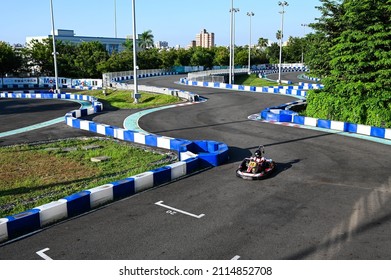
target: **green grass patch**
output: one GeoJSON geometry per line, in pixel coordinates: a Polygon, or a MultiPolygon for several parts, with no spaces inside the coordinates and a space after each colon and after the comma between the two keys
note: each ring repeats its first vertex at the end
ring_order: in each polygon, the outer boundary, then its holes
{"type": "Polygon", "coordinates": [[[64,197],[80,191],[92,188],[125,178],[172,163],[177,158],[171,154],[165,154],[139,148],[127,143],[105,138],[77,138],[36,145],[22,145],[0,148],[0,218],[8,215],[12,215],[64,197]],[[102,162],[92,162],[91,157],[108,156],[109,160],[102,162]]]}
{"type": "Polygon", "coordinates": [[[104,105],[104,107],[108,107],[120,109],[138,109],[154,107],[161,106],[169,104],[173,104],[183,102],[179,97],[163,94],[159,94],[143,92],[140,92],[141,96],[138,102],[134,104],[133,91],[119,90],[107,90],[105,95],[102,90],[93,90],[91,91],[84,91],[80,93],[90,95],[98,98],[104,105]]]}
{"type": "Polygon", "coordinates": [[[259,78],[258,75],[254,74],[250,74],[252,75],[239,75],[235,76],[235,84],[237,84],[249,86],[263,87],[274,86],[278,86],[278,83],[264,79],[259,78]]]}

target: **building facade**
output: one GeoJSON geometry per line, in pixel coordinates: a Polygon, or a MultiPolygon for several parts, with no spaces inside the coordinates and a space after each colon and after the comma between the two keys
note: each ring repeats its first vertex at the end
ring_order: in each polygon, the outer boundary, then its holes
{"type": "Polygon", "coordinates": [[[208,33],[205,28],[198,34],[196,34],[196,36],[195,45],[201,47],[205,48],[209,48],[214,47],[215,43],[215,34],[213,33],[208,33]]]}
{"type": "MultiPolygon", "coordinates": [[[[55,30],[55,36],[56,40],[59,40],[65,42],[70,42],[76,44],[80,44],[83,42],[90,42],[97,41],[101,43],[110,54],[114,52],[122,52],[125,48],[124,44],[127,39],[132,39],[132,36],[128,36],[127,38],[122,38],[100,37],[80,36],[76,36],[74,30],[57,29],[59,30],[55,30]]],[[[53,35],[49,35],[45,36],[26,37],[26,45],[29,45],[32,40],[36,40],[41,41],[45,39],[51,39],[53,35]]]]}

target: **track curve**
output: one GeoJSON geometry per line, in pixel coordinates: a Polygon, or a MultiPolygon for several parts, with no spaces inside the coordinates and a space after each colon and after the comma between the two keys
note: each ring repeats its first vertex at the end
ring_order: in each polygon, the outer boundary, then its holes
{"type": "Polygon", "coordinates": [[[324,132],[287,127],[250,121],[246,118],[266,107],[293,101],[292,97],[278,95],[241,92],[174,85],[179,76],[152,78],[139,81],[151,85],[190,90],[208,98],[208,102],[184,108],[179,107],[156,112],[140,118],[139,124],[144,130],[166,136],[190,139],[210,139],[226,143],[230,149],[230,160],[226,164],[112,204],[102,209],[46,229],[25,239],[0,247],[0,259],[33,259],[38,258],[34,252],[49,247],[52,259],[230,259],[236,255],[244,259],[389,259],[391,255],[389,233],[391,229],[391,203],[390,146],[324,132]],[[239,162],[254,151],[260,143],[265,146],[267,155],[278,163],[278,170],[270,179],[259,181],[246,181],[235,177],[235,169],[239,162]],[[197,219],[177,211],[169,212],[155,203],[161,201],[165,204],[195,214],[204,214],[203,218],[197,219]]]}

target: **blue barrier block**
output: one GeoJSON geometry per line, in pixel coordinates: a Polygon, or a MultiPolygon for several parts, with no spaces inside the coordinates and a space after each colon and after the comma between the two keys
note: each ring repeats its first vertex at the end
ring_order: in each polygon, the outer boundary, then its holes
{"type": "Polygon", "coordinates": [[[83,213],[89,212],[91,208],[90,203],[90,192],[88,191],[83,191],[63,198],[67,200],[67,205],[68,217],[71,217],[79,215],[83,213]]]}
{"type": "Polygon", "coordinates": [[[371,136],[382,138],[385,138],[385,129],[383,128],[375,127],[371,127],[370,137],[371,136]]]}
{"type": "Polygon", "coordinates": [[[218,82],[214,82],[214,87],[220,88],[218,87],[220,87],[220,83],[218,82]]]}
{"type": "Polygon", "coordinates": [[[163,166],[163,167],[152,170],[153,174],[154,182],[154,186],[160,185],[171,181],[171,168],[167,166],[163,166]]]}
{"type": "Polygon", "coordinates": [[[116,127],[111,126],[107,126],[106,128],[105,126],[105,135],[107,136],[114,137],[114,132],[116,127]]]}
{"type": "Polygon", "coordinates": [[[357,124],[350,123],[346,123],[346,131],[352,133],[357,133],[357,124]]]}
{"type": "Polygon", "coordinates": [[[180,139],[171,139],[170,142],[170,149],[173,150],[180,152],[184,152],[188,151],[188,147],[192,142],[188,140],[180,139]]]}
{"type": "Polygon", "coordinates": [[[72,119],[72,127],[80,129],[80,120],[78,119],[72,119]]]}
{"type": "Polygon", "coordinates": [[[8,219],[7,226],[9,240],[34,231],[40,229],[40,219],[39,214],[40,210],[36,209],[32,209],[12,216],[5,217],[8,219]]]}
{"type": "Polygon", "coordinates": [[[250,86],[250,91],[256,91],[256,87],[254,86],[250,86]]]}
{"type": "Polygon", "coordinates": [[[238,88],[240,90],[244,90],[245,88],[245,86],[243,85],[239,85],[238,88]]]}
{"type": "Polygon", "coordinates": [[[192,81],[191,84],[193,86],[197,86],[198,84],[198,82],[196,81],[192,81]]]}
{"type": "Polygon", "coordinates": [[[208,86],[208,82],[203,82],[203,86],[206,87],[208,86]]]}
{"type": "Polygon", "coordinates": [[[226,88],[228,89],[232,89],[232,84],[226,84],[226,88]]]}
{"type": "Polygon", "coordinates": [[[130,142],[134,142],[134,133],[136,132],[129,130],[125,130],[124,133],[124,140],[130,142]]]}
{"type": "Polygon", "coordinates": [[[113,196],[114,200],[122,199],[123,198],[128,197],[135,194],[135,189],[134,178],[127,178],[122,180],[110,183],[113,185],[113,196]]]}
{"type": "Polygon", "coordinates": [[[88,114],[88,109],[81,109],[80,112],[81,112],[81,116],[87,116],[88,114]]]}
{"type": "Polygon", "coordinates": [[[145,144],[149,146],[157,147],[157,136],[155,135],[146,135],[145,138],[145,144]]]}
{"type": "Polygon", "coordinates": [[[330,129],[331,125],[331,121],[330,120],[318,119],[318,127],[323,128],[330,129]]]}
{"type": "Polygon", "coordinates": [[[293,121],[294,123],[304,125],[305,117],[303,116],[299,116],[297,115],[293,117],[293,121]]]}
{"type": "Polygon", "coordinates": [[[186,174],[190,174],[194,172],[199,169],[200,165],[199,162],[199,158],[197,157],[193,158],[190,158],[183,161],[186,163],[186,174]]]}
{"type": "Polygon", "coordinates": [[[97,133],[97,124],[94,122],[90,122],[89,125],[89,131],[97,133]]]}

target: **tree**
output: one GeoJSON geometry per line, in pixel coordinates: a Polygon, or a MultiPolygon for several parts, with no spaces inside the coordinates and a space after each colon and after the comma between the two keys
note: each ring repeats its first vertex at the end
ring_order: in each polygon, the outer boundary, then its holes
{"type": "Polygon", "coordinates": [[[225,66],[229,65],[229,56],[230,58],[229,49],[226,47],[215,47],[214,49],[213,47],[214,53],[214,57],[213,64],[217,66],[225,66]]]}
{"type": "Polygon", "coordinates": [[[0,76],[3,76],[8,73],[11,73],[17,70],[21,65],[21,60],[12,47],[7,43],[0,41],[0,76]]]}
{"type": "MultiPolygon", "coordinates": [[[[391,127],[391,0],[346,0],[338,7],[328,5],[330,1],[323,0],[325,15],[328,8],[334,11],[345,11],[341,14],[337,13],[335,22],[331,18],[326,22],[334,22],[330,26],[335,28],[326,31],[332,39],[330,44],[326,44],[327,48],[322,50],[330,61],[326,64],[330,67],[323,82],[325,86],[324,90],[318,93],[309,93],[307,111],[311,116],[371,125],[391,127]]],[[[324,24],[313,25],[321,31],[326,28],[324,24]]],[[[323,41],[327,43],[330,38],[324,36],[323,41]]]]}
{"type": "Polygon", "coordinates": [[[310,34],[306,36],[307,43],[306,54],[306,64],[311,69],[311,73],[321,78],[329,75],[331,69],[329,63],[331,59],[329,52],[330,48],[334,45],[334,41],[342,32],[344,28],[344,24],[342,21],[342,17],[345,12],[340,0],[320,0],[322,6],[315,7],[321,12],[321,17],[316,20],[318,22],[309,24],[309,27],[316,31],[314,34],[310,34]]]}
{"type": "Polygon", "coordinates": [[[260,47],[262,49],[266,48],[268,45],[268,39],[264,38],[260,37],[262,38],[259,38],[257,43],[258,47],[260,47]]]}
{"type": "Polygon", "coordinates": [[[298,37],[294,37],[290,36],[288,40],[287,44],[284,48],[284,61],[290,63],[296,63],[301,61],[302,52],[303,48],[303,43],[304,39],[298,37]]]}
{"type": "Polygon", "coordinates": [[[196,47],[195,50],[192,55],[190,61],[190,65],[195,66],[203,66],[206,68],[212,68],[213,66],[213,57],[209,49],[200,47],[196,47]]]}
{"type": "Polygon", "coordinates": [[[154,37],[151,30],[146,30],[148,31],[144,31],[141,35],[140,33],[138,44],[141,49],[145,49],[150,48],[154,46],[154,37]]]}
{"type": "Polygon", "coordinates": [[[92,78],[97,78],[101,77],[101,73],[97,70],[99,64],[104,64],[108,58],[108,54],[105,48],[100,42],[95,41],[93,42],[83,42],[77,46],[77,54],[74,62],[77,68],[79,77],[92,78]]]}

